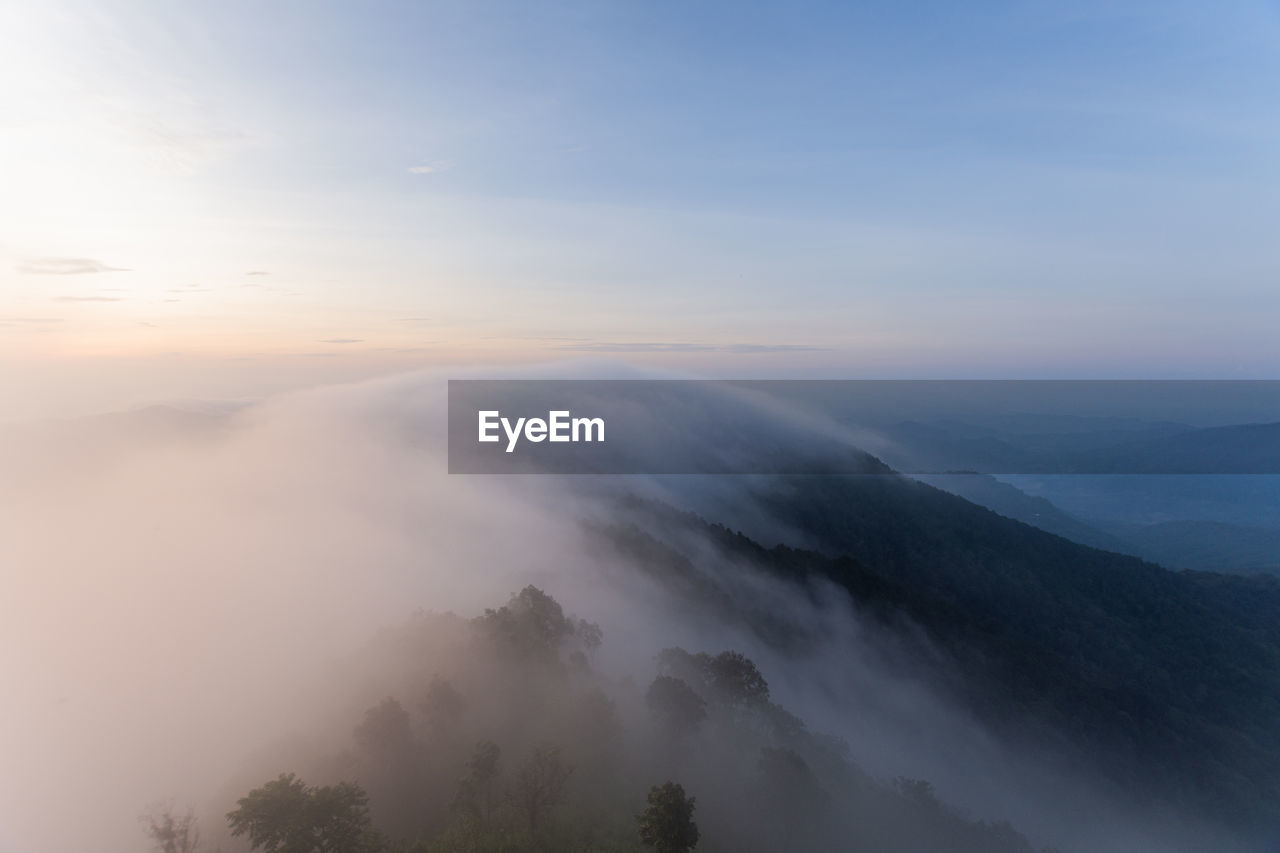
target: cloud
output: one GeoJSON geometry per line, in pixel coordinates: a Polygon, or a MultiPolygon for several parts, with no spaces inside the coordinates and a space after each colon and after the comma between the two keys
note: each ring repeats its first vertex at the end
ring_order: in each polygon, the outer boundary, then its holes
{"type": "MultiPolygon", "coordinates": [[[[1166,819],[1108,846],[1096,843],[1120,828],[1125,804],[1117,792],[1045,769],[1035,748],[1007,747],[947,702],[910,668],[891,635],[857,613],[837,589],[783,582],[691,528],[687,539],[666,530],[672,553],[691,555],[687,590],[709,590],[726,608],[696,608],[628,559],[586,543],[580,521],[629,522],[593,490],[553,477],[497,478],[449,476],[443,456],[444,374],[420,373],[272,399],[229,419],[193,420],[138,418],[88,422],[82,432],[36,431],[34,450],[3,434],[3,447],[25,461],[20,476],[0,478],[0,498],[13,522],[4,553],[30,570],[12,574],[12,609],[0,632],[0,673],[24,691],[0,731],[0,749],[21,784],[4,801],[4,849],[136,850],[139,831],[133,816],[147,800],[175,791],[222,821],[228,794],[280,772],[277,759],[295,741],[347,744],[366,690],[381,691],[398,664],[370,639],[417,607],[468,615],[531,583],[607,628],[599,671],[642,685],[652,675],[652,653],[663,646],[740,651],[761,665],[777,698],[820,730],[845,738],[851,753],[882,779],[903,772],[967,796],[956,804],[980,817],[1012,817],[1020,829],[1091,814],[1078,849],[1165,850],[1166,819]],[[756,613],[795,644],[773,644],[734,614],[756,613]],[[67,802],[85,803],[85,819],[58,822],[50,811],[67,802]],[[200,673],[178,686],[155,672],[200,673]],[[187,500],[173,501],[173,482],[185,483],[187,500]],[[52,720],[49,705],[69,699],[52,720]]],[[[672,479],[618,485],[692,511],[714,504],[735,528],[775,529],[750,486],[736,478],[672,479]]],[[[1244,849],[1222,842],[1196,849],[1244,849]]]]}
{"type": "Polygon", "coordinates": [[[592,340],[586,337],[564,336],[530,336],[521,339],[526,340],[548,342],[546,341],[557,342],[589,342],[592,340]]]}
{"type": "Polygon", "coordinates": [[[18,264],[15,268],[17,272],[24,274],[47,275],[66,275],[126,271],[131,271],[125,268],[112,267],[98,260],[86,258],[37,258],[18,264]]]}
{"type": "Polygon", "coordinates": [[[802,345],[780,344],[775,345],[753,344],[736,344],[720,348],[724,351],[736,353],[772,353],[818,351],[826,351],[827,348],[809,345],[802,345]]]}
{"type": "Polygon", "coordinates": [[[252,270],[245,273],[246,276],[265,276],[270,275],[270,272],[265,270],[252,270]]]}
{"type": "Polygon", "coordinates": [[[7,329],[25,328],[29,330],[43,328],[54,323],[62,322],[62,318],[18,317],[0,317],[0,328],[7,329]]]}
{"type": "Polygon", "coordinates": [[[63,296],[61,297],[55,297],[53,301],[62,302],[114,302],[125,301],[120,297],[94,296],[63,296]]]}
{"type": "Polygon", "coordinates": [[[417,175],[430,174],[446,171],[452,168],[454,162],[445,160],[441,160],[408,167],[408,173],[417,175]]]}
{"type": "Polygon", "coordinates": [[[643,342],[606,342],[591,341],[578,343],[566,343],[556,348],[562,350],[584,352],[642,353],[647,352],[692,352],[715,351],[717,347],[705,344],[691,343],[643,342]]]}
{"type": "Polygon", "coordinates": [[[346,344],[362,342],[362,339],[338,338],[332,338],[328,339],[323,339],[318,342],[332,344],[346,344]]]}
{"type": "Polygon", "coordinates": [[[683,353],[696,352],[726,352],[744,354],[792,352],[803,351],[823,351],[822,347],[782,344],[775,345],[759,344],[741,344],[723,345],[689,342],[611,342],[589,341],[582,343],[568,343],[556,348],[561,350],[579,352],[616,353],[642,353],[665,352],[683,353]]]}

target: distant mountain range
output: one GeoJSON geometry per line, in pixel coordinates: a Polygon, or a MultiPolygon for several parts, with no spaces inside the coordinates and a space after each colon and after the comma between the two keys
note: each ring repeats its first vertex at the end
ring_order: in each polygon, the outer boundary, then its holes
{"type": "Polygon", "coordinates": [[[884,461],[899,471],[930,473],[971,471],[998,474],[1253,474],[1280,473],[1280,423],[1253,424],[1200,428],[1165,423],[1125,429],[1103,426],[1098,431],[1042,432],[1011,432],[953,422],[927,423],[906,421],[879,429],[889,446],[879,451],[884,461]]]}
{"type": "Polygon", "coordinates": [[[918,479],[1011,518],[1088,546],[1137,556],[1170,568],[1233,573],[1259,572],[1280,575],[1280,530],[1262,526],[1193,519],[1173,520],[1144,524],[1104,519],[1083,520],[1064,511],[1046,498],[1030,495],[989,475],[922,475],[918,479]]]}

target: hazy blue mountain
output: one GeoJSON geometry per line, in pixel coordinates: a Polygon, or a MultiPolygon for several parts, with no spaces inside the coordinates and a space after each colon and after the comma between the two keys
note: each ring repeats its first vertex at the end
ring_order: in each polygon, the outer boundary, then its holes
{"type": "Polygon", "coordinates": [[[1104,522],[1118,522],[1129,525],[1149,525],[1172,521],[1210,521],[1254,527],[1280,528],[1280,475],[1167,475],[1011,475],[998,478],[1032,496],[1045,498],[1067,513],[1095,526],[1110,530],[1104,522]]]}
{"type": "Polygon", "coordinates": [[[1108,529],[1126,544],[1122,549],[1170,567],[1223,572],[1264,572],[1280,574],[1280,530],[1210,521],[1179,520],[1149,525],[1111,524],[1108,529]]]}
{"type": "MultiPolygon", "coordinates": [[[[894,476],[835,478],[780,478],[754,485],[754,499],[776,523],[798,531],[819,545],[813,550],[761,546],[731,518],[719,517],[729,528],[717,527],[699,517],[648,507],[635,512],[641,532],[622,535],[626,547],[712,608],[732,608],[734,603],[705,581],[690,583],[680,561],[680,525],[701,529],[735,557],[799,582],[818,577],[839,583],[865,611],[910,639],[917,625],[928,638],[919,660],[946,650],[935,676],[1003,735],[1042,744],[1046,739],[1071,760],[1099,764],[1113,780],[1163,800],[1246,823],[1280,817],[1280,621],[1280,584],[1270,579],[1174,572],[1134,557],[1091,548],[1006,517],[921,482],[894,476]]],[[[780,642],[789,635],[764,608],[744,616],[780,642]]]]}
{"type": "Polygon", "coordinates": [[[1192,427],[1174,423],[1152,423],[1131,419],[1023,415],[992,418],[979,423],[949,419],[925,422],[903,421],[879,429],[890,445],[883,453],[886,462],[898,470],[913,472],[979,471],[996,473],[1017,472],[1069,472],[1081,470],[1111,470],[1117,464],[1115,448],[1136,446],[1196,431],[1192,427]]]}
{"type": "Polygon", "coordinates": [[[1117,471],[1160,474],[1247,474],[1280,473],[1280,422],[1204,428],[1171,435],[1151,436],[1079,455],[1076,470],[1117,471]]]}
{"type": "MultiPolygon", "coordinates": [[[[921,475],[916,478],[1005,516],[1088,546],[1141,557],[1169,568],[1236,573],[1264,572],[1280,574],[1280,529],[1204,520],[1175,520],[1149,524],[1138,524],[1104,520],[1084,521],[1064,511],[1043,497],[1029,495],[1009,484],[987,475],[971,474],[921,475]]],[[[1158,490],[1162,478],[1152,477],[1150,486],[1158,490]]]]}
{"type": "Polygon", "coordinates": [[[878,430],[888,444],[879,451],[887,463],[899,471],[936,473],[954,471],[974,471],[998,474],[1253,474],[1280,473],[1280,423],[1247,424],[1199,428],[1169,423],[1137,424],[1126,421],[1123,429],[1105,419],[1092,421],[1094,430],[1079,422],[1067,431],[1057,417],[1041,426],[1057,425],[1060,431],[1029,431],[950,420],[931,422],[903,421],[878,430]]]}
{"type": "Polygon", "coordinates": [[[990,475],[976,474],[945,474],[941,475],[919,475],[915,478],[1007,517],[1088,546],[1124,553],[1137,553],[1124,538],[1114,535],[1064,512],[1047,499],[1030,495],[990,475]]]}

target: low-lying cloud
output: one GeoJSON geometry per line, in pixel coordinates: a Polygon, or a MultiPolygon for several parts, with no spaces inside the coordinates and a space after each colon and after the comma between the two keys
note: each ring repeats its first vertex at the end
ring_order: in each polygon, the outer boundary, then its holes
{"type": "MultiPolygon", "coordinates": [[[[285,396],[227,416],[131,416],[0,436],[0,464],[14,474],[0,485],[0,568],[6,593],[0,600],[0,680],[17,686],[0,739],[7,767],[0,784],[0,850],[39,853],[72,850],[131,853],[141,846],[136,814],[160,798],[225,812],[228,781],[257,766],[283,738],[299,744],[351,730],[339,664],[383,626],[400,623],[416,608],[474,616],[530,583],[546,589],[571,611],[607,627],[600,665],[641,682],[652,676],[652,655],[662,648],[739,649],[760,663],[781,702],[821,730],[843,736],[871,773],[926,777],[977,817],[1006,818],[1043,843],[1055,843],[1076,814],[1090,814],[1090,826],[1074,827],[1083,850],[1177,849],[1145,822],[1091,792],[1088,785],[1010,751],[908,672],[890,670],[881,651],[893,641],[864,626],[850,602],[834,589],[799,590],[765,578],[697,544],[696,569],[746,606],[766,606],[819,638],[802,658],[773,647],[739,625],[677,606],[660,584],[589,547],[580,520],[600,520],[601,504],[551,477],[499,478],[448,476],[443,459],[444,377],[421,374],[285,396]]],[[[677,502],[689,486],[668,480],[652,487],[677,502]]]]}
{"type": "Polygon", "coordinates": [[[582,341],[563,344],[555,348],[564,351],[602,353],[659,353],[724,352],[740,354],[824,351],[822,347],[807,345],[785,344],[716,344],[692,342],[623,342],[582,341]]]}
{"type": "Polygon", "coordinates": [[[36,275],[71,275],[131,271],[125,268],[114,267],[96,259],[84,258],[71,258],[48,257],[29,260],[19,264],[15,268],[18,273],[36,275]]]}

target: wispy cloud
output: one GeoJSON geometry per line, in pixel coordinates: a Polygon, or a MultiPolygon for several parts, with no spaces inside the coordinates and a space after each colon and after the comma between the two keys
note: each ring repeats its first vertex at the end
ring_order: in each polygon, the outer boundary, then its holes
{"type": "Polygon", "coordinates": [[[246,276],[265,276],[270,275],[270,271],[264,270],[250,270],[245,273],[246,276]]]}
{"type": "Polygon", "coordinates": [[[65,258],[49,257],[33,259],[19,264],[15,267],[17,272],[25,274],[46,275],[65,275],[128,271],[128,269],[113,267],[95,259],[85,258],[65,258]]]}
{"type": "Polygon", "coordinates": [[[340,338],[333,338],[329,339],[323,339],[318,342],[332,344],[349,344],[362,342],[362,339],[340,338]]]}
{"type": "Polygon", "coordinates": [[[408,173],[418,175],[433,174],[449,170],[454,166],[453,161],[443,160],[439,160],[408,167],[408,173]]]}
{"type": "Polygon", "coordinates": [[[737,353],[768,353],[801,352],[827,351],[827,348],[809,345],[779,344],[774,345],[760,344],[736,344],[719,348],[723,351],[737,353]]]}
{"type": "Polygon", "coordinates": [[[726,352],[744,354],[813,351],[824,351],[822,347],[806,345],[780,344],[735,344],[725,345],[691,342],[613,342],[589,341],[585,342],[566,343],[555,348],[562,350],[584,352],[631,353],[648,353],[671,352],[678,353],[701,352],[726,352]]]}
{"type": "Polygon", "coordinates": [[[113,302],[126,301],[120,297],[94,296],[62,296],[60,297],[55,297],[53,301],[60,302],[113,302]]]}
{"type": "Polygon", "coordinates": [[[0,329],[20,329],[29,332],[35,332],[49,329],[55,323],[62,322],[61,318],[0,317],[0,329]]]}
{"type": "MultiPolygon", "coordinates": [[[[523,340],[545,342],[589,342],[593,341],[590,337],[571,336],[524,336],[519,339],[523,340]]],[[[505,338],[509,339],[509,336],[485,336],[486,339],[501,339],[505,338]]]]}

